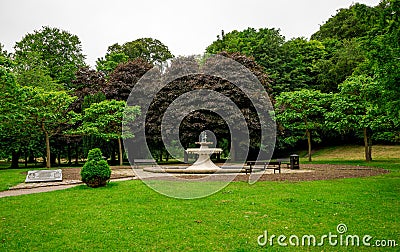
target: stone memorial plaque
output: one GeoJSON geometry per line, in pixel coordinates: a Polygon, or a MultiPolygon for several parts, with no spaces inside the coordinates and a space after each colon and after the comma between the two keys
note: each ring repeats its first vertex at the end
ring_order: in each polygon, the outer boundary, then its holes
{"type": "Polygon", "coordinates": [[[28,171],[28,173],[25,181],[26,183],[33,182],[47,182],[62,181],[62,170],[60,169],[56,170],[38,170],[28,171]]]}

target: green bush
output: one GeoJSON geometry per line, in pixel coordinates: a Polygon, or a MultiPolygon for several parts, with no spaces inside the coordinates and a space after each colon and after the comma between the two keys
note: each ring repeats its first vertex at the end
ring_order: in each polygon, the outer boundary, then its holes
{"type": "Polygon", "coordinates": [[[101,151],[98,147],[89,151],[88,156],[88,160],[84,165],[81,171],[81,175],[82,181],[91,187],[96,187],[105,186],[110,178],[111,174],[111,170],[107,162],[103,160],[101,151]]]}

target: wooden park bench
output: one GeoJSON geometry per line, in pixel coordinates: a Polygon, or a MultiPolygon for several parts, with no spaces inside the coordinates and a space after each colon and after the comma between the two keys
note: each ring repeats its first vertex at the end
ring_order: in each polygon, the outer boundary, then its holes
{"type": "Polygon", "coordinates": [[[281,161],[269,161],[271,162],[263,161],[248,161],[246,166],[245,169],[246,174],[250,173],[251,174],[253,170],[254,167],[255,169],[255,166],[263,166],[263,170],[269,169],[273,169],[274,173],[274,175],[277,170],[280,174],[281,172],[281,161]]]}
{"type": "Polygon", "coordinates": [[[290,169],[290,160],[288,159],[277,159],[277,161],[281,162],[281,165],[286,165],[286,168],[290,169]]]}
{"type": "Polygon", "coordinates": [[[143,164],[145,165],[149,165],[150,163],[153,167],[157,165],[156,161],[153,159],[135,159],[133,160],[135,168],[139,168],[139,165],[143,164]]]}

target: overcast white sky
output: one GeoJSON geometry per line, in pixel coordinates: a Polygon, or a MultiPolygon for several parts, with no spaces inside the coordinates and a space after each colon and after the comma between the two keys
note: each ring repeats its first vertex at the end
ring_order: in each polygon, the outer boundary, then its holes
{"type": "Polygon", "coordinates": [[[231,0],[198,0],[194,1],[186,0],[115,0],[111,1],[107,0],[0,0],[0,41],[8,51],[12,53],[15,42],[21,40],[24,35],[45,26],[56,27],[67,31],[78,36],[82,43],[84,53],[87,57],[87,63],[94,67],[96,59],[105,55],[108,46],[115,43],[122,43],[144,37],[150,37],[158,39],[166,45],[174,55],[187,55],[203,53],[206,47],[212,43],[223,30],[227,33],[233,30],[242,30],[250,27],[257,28],[279,28],[286,39],[303,36],[309,38],[321,25],[341,8],[347,8],[353,3],[357,2],[366,4],[370,6],[376,6],[380,0],[247,0],[243,1],[231,0]]]}

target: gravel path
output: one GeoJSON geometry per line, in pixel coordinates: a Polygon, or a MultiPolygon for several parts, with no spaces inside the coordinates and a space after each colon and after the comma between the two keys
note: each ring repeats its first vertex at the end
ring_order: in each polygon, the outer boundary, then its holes
{"type": "Polygon", "coordinates": [[[4,197],[15,196],[23,195],[28,194],[33,194],[37,193],[48,192],[57,190],[61,190],[66,189],[79,185],[80,184],[73,184],[71,185],[58,185],[42,187],[39,187],[27,189],[19,189],[4,191],[0,192],[0,198],[4,197]]]}

